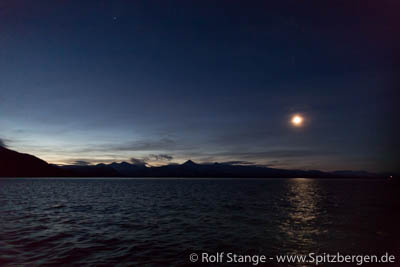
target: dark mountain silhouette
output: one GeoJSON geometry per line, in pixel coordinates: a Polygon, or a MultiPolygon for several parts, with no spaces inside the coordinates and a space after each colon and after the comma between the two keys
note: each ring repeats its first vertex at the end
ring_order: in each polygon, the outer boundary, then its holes
{"type": "Polygon", "coordinates": [[[192,167],[198,165],[191,160],[187,160],[186,162],[182,164],[183,166],[190,167],[192,167]]]}
{"type": "Polygon", "coordinates": [[[111,167],[123,176],[133,176],[141,172],[145,172],[146,168],[147,167],[143,164],[132,164],[125,162],[117,163],[115,162],[109,165],[111,167]]]}
{"type": "Polygon", "coordinates": [[[61,177],[65,176],[76,177],[198,177],[245,178],[292,178],[296,177],[313,178],[373,178],[388,177],[395,174],[377,174],[360,171],[346,171],[326,172],[315,170],[291,170],[271,168],[253,165],[235,165],[228,163],[216,163],[198,164],[190,160],[182,164],[173,164],[156,167],[148,167],[143,164],[133,164],[125,162],[118,163],[90,165],[74,165],[60,166],[52,165],[32,155],[19,153],[0,146],[0,177],[61,177]]]}
{"type": "Polygon", "coordinates": [[[73,165],[61,166],[59,167],[67,171],[72,175],[69,176],[78,177],[115,177],[124,176],[122,175],[111,166],[104,164],[99,164],[95,165],[89,165],[85,166],[79,165],[73,165]]]}
{"type": "Polygon", "coordinates": [[[292,178],[296,177],[311,178],[376,178],[385,177],[389,176],[365,172],[349,171],[327,172],[316,170],[292,170],[269,168],[261,166],[249,165],[234,165],[226,163],[218,163],[198,164],[190,160],[182,164],[173,164],[156,167],[147,167],[143,164],[132,164],[125,162],[117,163],[115,162],[107,165],[103,164],[88,166],[62,166],[60,167],[74,172],[74,176],[103,177],[193,177],[191,178],[200,177],[209,178],[213,177],[218,178],[292,178]]]}
{"type": "Polygon", "coordinates": [[[67,176],[69,173],[62,169],[57,166],[49,164],[46,162],[34,156],[27,154],[20,153],[6,148],[0,145],[0,177],[39,177],[62,176],[67,176]]]}

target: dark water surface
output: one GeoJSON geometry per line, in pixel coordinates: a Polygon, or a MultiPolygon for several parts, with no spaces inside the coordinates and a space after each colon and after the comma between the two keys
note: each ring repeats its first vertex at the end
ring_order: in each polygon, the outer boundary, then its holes
{"type": "Polygon", "coordinates": [[[29,265],[99,265],[168,266],[189,264],[189,254],[193,252],[232,252],[247,254],[321,253],[340,252],[344,254],[379,254],[387,251],[398,256],[400,245],[398,222],[400,187],[396,184],[374,180],[273,179],[100,179],[64,179],[29,178],[25,179],[0,179],[0,266],[29,265]]]}

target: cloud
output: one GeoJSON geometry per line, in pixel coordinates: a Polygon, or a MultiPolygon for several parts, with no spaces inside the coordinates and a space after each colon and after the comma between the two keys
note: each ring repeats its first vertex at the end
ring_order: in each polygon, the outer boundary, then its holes
{"type": "Polygon", "coordinates": [[[145,157],[139,158],[132,157],[130,160],[131,163],[137,165],[145,165],[150,161],[171,161],[173,158],[173,156],[166,154],[151,154],[145,157]]]}
{"type": "Polygon", "coordinates": [[[307,149],[279,149],[275,150],[256,152],[241,152],[231,151],[220,153],[215,155],[222,156],[228,156],[238,158],[251,159],[255,159],[278,158],[290,158],[305,157],[324,156],[336,154],[335,152],[331,151],[326,151],[307,149]]]}
{"type": "Polygon", "coordinates": [[[248,161],[243,161],[239,160],[237,161],[231,161],[221,162],[222,164],[235,165],[253,165],[256,163],[248,161]]]}
{"type": "Polygon", "coordinates": [[[168,149],[174,147],[176,144],[174,140],[166,138],[161,138],[163,139],[157,140],[138,141],[136,142],[130,143],[119,146],[114,146],[114,150],[127,151],[144,151],[161,150],[168,149]]]}
{"type": "Polygon", "coordinates": [[[103,158],[99,159],[70,159],[64,160],[62,164],[58,164],[61,165],[68,165],[85,166],[89,166],[98,164],[102,163],[107,164],[118,161],[123,161],[123,159],[107,158],[103,158]]]}
{"type": "Polygon", "coordinates": [[[131,151],[152,151],[173,150],[177,148],[177,144],[174,140],[167,138],[163,138],[158,140],[143,140],[131,142],[113,144],[109,144],[93,145],[89,147],[82,149],[79,151],[84,153],[89,152],[107,152],[112,151],[116,152],[131,151]]]}
{"type": "Polygon", "coordinates": [[[146,165],[146,161],[144,159],[132,158],[131,157],[130,161],[132,164],[137,165],[146,165]]]}
{"type": "Polygon", "coordinates": [[[171,161],[173,158],[173,156],[166,154],[160,154],[156,155],[154,154],[150,154],[149,157],[151,159],[153,159],[157,161],[165,161],[163,160],[171,161]]]}
{"type": "Polygon", "coordinates": [[[0,138],[0,147],[2,147],[7,148],[10,143],[14,143],[15,142],[14,138],[13,140],[4,138],[0,138]]]}
{"type": "Polygon", "coordinates": [[[74,162],[73,161],[73,165],[83,166],[87,166],[91,164],[89,161],[83,160],[78,160],[74,162]]]}
{"type": "Polygon", "coordinates": [[[5,147],[6,148],[7,147],[3,138],[2,140],[0,137],[0,147],[5,147]]]}

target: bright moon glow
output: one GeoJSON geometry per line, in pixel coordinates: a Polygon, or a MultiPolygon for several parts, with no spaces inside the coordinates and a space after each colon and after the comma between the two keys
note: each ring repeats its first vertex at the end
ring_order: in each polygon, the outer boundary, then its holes
{"type": "Polygon", "coordinates": [[[299,116],[300,115],[296,115],[294,116],[293,116],[291,121],[293,125],[297,126],[301,126],[301,125],[303,121],[303,117],[299,116]]]}

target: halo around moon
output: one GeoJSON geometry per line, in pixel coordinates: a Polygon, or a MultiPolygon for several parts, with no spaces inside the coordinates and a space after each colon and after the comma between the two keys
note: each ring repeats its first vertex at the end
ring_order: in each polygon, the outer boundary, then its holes
{"type": "Polygon", "coordinates": [[[302,125],[304,121],[304,119],[301,115],[297,114],[295,116],[294,114],[291,118],[291,121],[292,125],[296,126],[297,127],[303,126],[302,125]]]}

